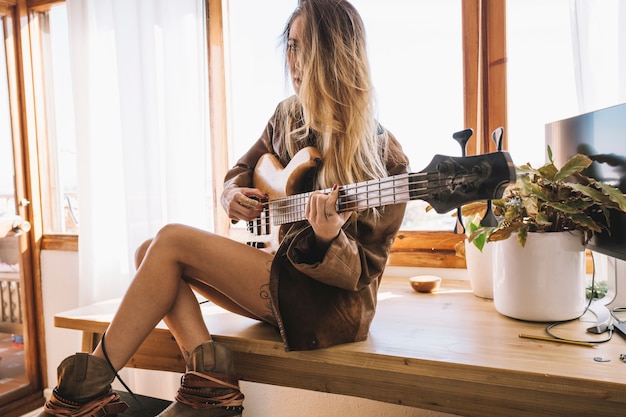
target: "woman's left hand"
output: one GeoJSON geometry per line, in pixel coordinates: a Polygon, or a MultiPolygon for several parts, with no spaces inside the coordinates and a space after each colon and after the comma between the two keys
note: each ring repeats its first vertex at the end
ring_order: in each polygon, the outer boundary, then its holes
{"type": "Polygon", "coordinates": [[[316,191],[310,194],[306,207],[305,215],[312,227],[319,245],[328,245],[331,241],[337,237],[344,223],[348,220],[352,213],[350,212],[344,212],[338,213],[336,209],[336,205],[339,193],[337,185],[335,185],[330,193],[326,193],[322,191],[316,191]]]}

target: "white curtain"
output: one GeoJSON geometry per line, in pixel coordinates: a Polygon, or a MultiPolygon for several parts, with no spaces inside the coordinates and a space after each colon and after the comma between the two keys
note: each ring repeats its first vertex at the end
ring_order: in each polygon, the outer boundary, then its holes
{"type": "Polygon", "coordinates": [[[211,230],[212,222],[210,151],[208,120],[208,86],[204,0],[67,0],[71,44],[70,49],[76,121],[80,212],[79,268],[81,305],[122,296],[134,274],[133,254],[138,245],[152,236],[166,223],[179,222],[211,230]]]}
{"type": "Polygon", "coordinates": [[[571,0],[572,39],[575,77],[579,111],[583,113],[626,102],[626,3],[622,0],[571,0]]]}

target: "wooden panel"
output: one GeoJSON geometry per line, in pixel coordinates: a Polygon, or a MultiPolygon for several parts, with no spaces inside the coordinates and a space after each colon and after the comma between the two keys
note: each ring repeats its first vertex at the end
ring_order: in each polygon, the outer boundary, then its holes
{"type": "Polygon", "coordinates": [[[392,251],[425,250],[435,250],[439,249],[444,250],[454,250],[456,243],[464,239],[464,235],[451,232],[425,231],[399,231],[392,247],[392,251]]]}
{"type": "Polygon", "coordinates": [[[475,133],[467,145],[467,153],[471,155],[477,154],[478,147],[476,138],[482,137],[482,124],[479,119],[479,109],[482,109],[480,91],[481,79],[479,75],[479,38],[480,0],[464,0],[462,3],[463,47],[464,100],[464,116],[465,128],[473,128],[475,133]]]}
{"type": "Polygon", "coordinates": [[[42,237],[41,244],[41,250],[75,251],[76,253],[78,250],[78,243],[79,239],[78,235],[47,234],[42,237]]]}
{"type": "Polygon", "coordinates": [[[466,268],[465,259],[456,256],[454,248],[455,244],[464,239],[464,235],[457,234],[450,232],[423,231],[419,232],[415,231],[400,231],[397,236],[392,247],[388,263],[389,265],[398,266],[430,267],[439,268],[443,267],[452,268],[466,268]]]}
{"type": "Polygon", "coordinates": [[[453,251],[424,251],[402,252],[392,252],[389,257],[387,265],[394,266],[420,267],[429,268],[440,268],[444,267],[449,268],[466,268],[465,259],[457,256],[453,251]]]}
{"type": "Polygon", "coordinates": [[[227,111],[228,107],[226,89],[226,69],[224,43],[223,5],[223,0],[206,0],[207,14],[207,33],[209,76],[209,93],[211,144],[212,155],[220,155],[220,158],[214,157],[212,161],[213,185],[213,205],[219,209],[214,210],[214,222],[215,232],[222,235],[227,236],[230,225],[230,221],[224,210],[222,210],[219,203],[223,186],[223,179],[229,167],[228,162],[228,147],[229,139],[227,111]]]}
{"type": "Polygon", "coordinates": [[[29,10],[39,10],[37,11],[47,10],[52,6],[56,4],[65,3],[65,0],[27,0],[26,3],[29,10]]]}
{"type": "Polygon", "coordinates": [[[483,20],[481,46],[481,62],[483,77],[483,139],[482,153],[497,151],[491,137],[491,132],[498,127],[504,127],[503,149],[508,149],[507,104],[506,73],[507,64],[506,47],[506,0],[483,0],[481,13],[483,20]]]}

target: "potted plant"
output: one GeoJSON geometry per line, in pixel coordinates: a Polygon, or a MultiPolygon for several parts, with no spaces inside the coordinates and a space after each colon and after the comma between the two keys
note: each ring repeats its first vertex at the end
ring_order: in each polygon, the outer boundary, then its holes
{"type": "Polygon", "coordinates": [[[469,235],[468,241],[483,240],[496,243],[494,255],[494,304],[497,310],[506,315],[516,318],[535,321],[557,321],[575,318],[585,310],[585,245],[595,233],[610,233],[610,210],[626,211],[626,197],[619,189],[584,175],[585,170],[593,163],[587,155],[576,154],[559,169],[554,164],[551,150],[548,146],[548,162],[538,169],[528,164],[517,167],[518,177],[516,182],[508,186],[501,199],[492,202],[499,224],[493,228],[479,228],[469,235]]]}
{"type": "Polygon", "coordinates": [[[481,222],[487,211],[487,205],[483,202],[474,202],[463,206],[461,210],[466,235],[466,239],[458,242],[455,246],[455,252],[457,256],[465,259],[469,281],[473,292],[476,296],[489,299],[493,299],[493,244],[487,245],[487,239],[493,228],[486,228],[481,226],[481,222]]]}

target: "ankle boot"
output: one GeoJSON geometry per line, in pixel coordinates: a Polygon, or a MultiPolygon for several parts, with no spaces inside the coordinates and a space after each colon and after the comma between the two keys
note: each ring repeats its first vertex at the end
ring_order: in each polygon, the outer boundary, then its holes
{"type": "Polygon", "coordinates": [[[187,371],[181,379],[181,386],[174,402],[157,417],[232,417],[241,416],[243,409],[243,403],[244,395],[240,392],[232,358],[232,353],[229,347],[220,343],[209,341],[195,348],[187,365],[187,371]]]}
{"type": "Polygon", "coordinates": [[[53,391],[51,398],[47,401],[42,412],[38,417],[98,417],[106,415],[113,415],[124,412],[128,407],[126,403],[120,401],[120,395],[111,389],[111,383],[115,377],[115,373],[104,360],[86,353],[78,353],[63,360],[57,369],[58,379],[58,385],[53,391]]]}

